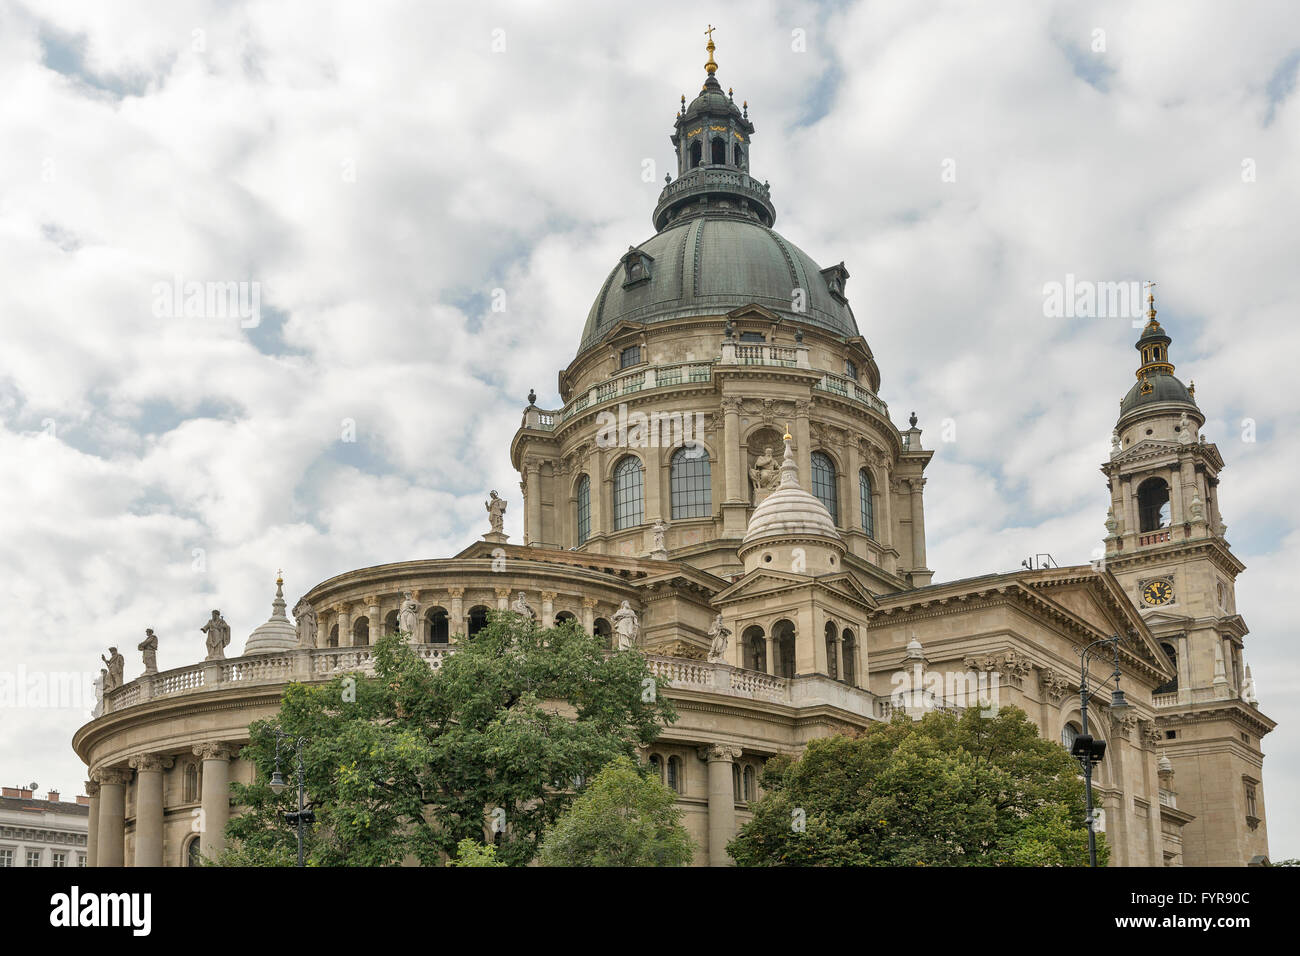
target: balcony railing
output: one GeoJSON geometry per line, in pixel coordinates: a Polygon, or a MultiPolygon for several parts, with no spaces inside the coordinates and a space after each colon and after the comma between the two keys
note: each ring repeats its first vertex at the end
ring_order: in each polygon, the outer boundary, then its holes
{"type": "Polygon", "coordinates": [[[873,392],[864,388],[855,381],[827,372],[820,381],[816,384],[815,388],[861,403],[888,419],[888,409],[887,404],[878,398],[873,392]]]}

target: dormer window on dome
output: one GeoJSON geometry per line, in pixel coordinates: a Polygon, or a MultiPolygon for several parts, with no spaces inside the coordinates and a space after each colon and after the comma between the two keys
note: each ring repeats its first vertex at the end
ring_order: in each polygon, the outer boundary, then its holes
{"type": "Polygon", "coordinates": [[[621,259],[624,270],[623,288],[631,287],[646,282],[651,278],[654,259],[642,250],[629,246],[628,252],[621,259]]]}

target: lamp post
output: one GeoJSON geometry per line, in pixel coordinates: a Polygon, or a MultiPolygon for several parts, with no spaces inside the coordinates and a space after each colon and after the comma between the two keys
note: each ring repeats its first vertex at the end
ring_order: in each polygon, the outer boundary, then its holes
{"type": "Polygon", "coordinates": [[[280,759],[282,741],[288,741],[288,747],[292,748],[296,755],[297,799],[297,811],[283,813],[286,822],[297,827],[297,867],[304,867],[303,825],[315,822],[314,812],[305,809],[305,779],[303,757],[303,746],[307,738],[301,735],[296,736],[285,733],[278,726],[274,731],[276,745],[275,760],[275,769],[269,784],[270,789],[277,795],[286,790],[287,784],[280,770],[280,759]]]}
{"type": "Polygon", "coordinates": [[[1119,645],[1120,639],[1117,633],[1110,638],[1097,640],[1086,646],[1081,653],[1080,699],[1081,703],[1081,732],[1072,743],[1071,752],[1079,761],[1083,769],[1085,780],[1089,858],[1089,867],[1097,867],[1095,825],[1092,786],[1092,767],[1103,759],[1106,748],[1105,740],[1094,740],[1089,732],[1088,717],[1088,705],[1090,694],[1088,683],[1088,666],[1090,653],[1100,646],[1110,646],[1113,654],[1113,677],[1115,687],[1111,695],[1111,715],[1121,714],[1130,709],[1120,685],[1119,645]]]}

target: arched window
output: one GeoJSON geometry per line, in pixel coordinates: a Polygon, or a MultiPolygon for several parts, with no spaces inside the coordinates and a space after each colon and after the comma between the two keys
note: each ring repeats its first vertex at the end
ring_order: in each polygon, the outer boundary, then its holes
{"type": "Polygon", "coordinates": [[[860,514],[863,529],[868,536],[874,539],[874,511],[872,482],[867,469],[861,469],[859,479],[860,503],[860,514]]]}
{"type": "Polygon", "coordinates": [[[643,523],[643,491],[644,481],[643,470],[640,460],[633,456],[626,456],[614,468],[613,510],[615,531],[636,527],[643,523]]]}
{"type": "Polygon", "coordinates": [[[555,615],[555,623],[557,626],[569,621],[576,621],[576,617],[574,613],[567,611],[562,611],[555,615]]]}
{"type": "Polygon", "coordinates": [[[667,786],[671,789],[678,793],[683,793],[684,784],[682,762],[679,756],[669,756],[667,763],[667,786]]]}
{"type": "Polygon", "coordinates": [[[762,628],[754,624],[745,630],[742,637],[742,645],[744,653],[745,666],[750,669],[766,673],[767,668],[766,655],[766,639],[762,628]]]}
{"type": "Polygon", "coordinates": [[[835,466],[828,456],[820,452],[814,452],[811,456],[812,486],[813,493],[823,504],[830,514],[834,524],[839,525],[838,515],[835,466]]]}
{"type": "Polygon", "coordinates": [[[608,647],[612,646],[612,627],[609,621],[604,618],[596,618],[593,623],[594,634],[601,639],[604,646],[608,647]]]}
{"type": "Polygon", "coordinates": [[[472,637],[484,628],[487,624],[488,607],[481,605],[476,605],[470,609],[468,619],[467,636],[472,637]]]}
{"type": "Polygon", "coordinates": [[[580,478],[577,486],[576,509],[577,545],[583,545],[590,535],[590,477],[584,474],[580,478]]]}
{"type": "Polygon", "coordinates": [[[743,772],[743,799],[747,802],[753,802],[756,798],[756,773],[754,767],[750,765],[746,765],[743,772]]]}
{"type": "Polygon", "coordinates": [[[855,381],[858,379],[858,369],[856,364],[851,360],[845,360],[845,376],[855,381]]]}
{"type": "Polygon", "coordinates": [[[837,644],[837,628],[834,622],[828,621],[825,626],[825,639],[827,662],[827,674],[833,680],[838,679],[837,644]]]}
{"type": "Polygon", "coordinates": [[[183,772],[183,794],[182,803],[188,803],[198,802],[200,798],[200,782],[198,765],[192,761],[186,765],[183,772]]]}
{"type": "Polygon", "coordinates": [[[714,137],[711,142],[711,162],[715,165],[726,165],[726,144],[723,139],[714,137]]]}
{"type": "Polygon", "coordinates": [[[653,776],[658,782],[663,783],[663,760],[659,754],[650,754],[648,762],[653,776]]]}
{"type": "Polygon", "coordinates": [[[186,867],[196,867],[201,866],[200,847],[199,835],[195,835],[189,839],[185,845],[184,858],[186,867]]]}
{"type": "Polygon", "coordinates": [[[1063,728],[1061,734],[1061,741],[1068,751],[1082,731],[1077,724],[1072,722],[1066,724],[1063,728]]]}
{"type": "Polygon", "coordinates": [[[388,636],[399,634],[399,611],[393,610],[386,615],[384,627],[384,634],[388,636]]]}
{"type": "Polygon", "coordinates": [[[449,615],[445,608],[437,606],[426,611],[426,639],[431,643],[447,643],[449,639],[449,615]]]}
{"type": "Polygon", "coordinates": [[[337,623],[332,626],[329,634],[327,646],[337,648],[339,645],[339,627],[337,623]]]}
{"type": "Polygon", "coordinates": [[[700,165],[702,158],[702,144],[701,140],[697,139],[691,144],[690,151],[690,168],[694,168],[700,165]]]}
{"type": "Polygon", "coordinates": [[[353,625],[353,646],[369,646],[369,621],[368,617],[362,616],[357,618],[353,625]]]}
{"type": "Polygon", "coordinates": [[[772,628],[774,640],[775,650],[774,654],[775,676],[787,678],[793,677],[795,673],[795,628],[791,621],[783,619],[775,623],[772,628]]]}
{"type": "Polygon", "coordinates": [[[739,803],[742,799],[742,793],[741,770],[738,764],[732,763],[733,789],[733,802],[739,803]]]}
{"type": "Polygon", "coordinates": [[[670,481],[671,517],[677,519],[707,517],[711,515],[711,470],[709,458],[703,447],[697,446],[679,448],[671,458],[670,481]]]}
{"type": "Polygon", "coordinates": [[[852,631],[846,628],[842,633],[843,680],[850,686],[856,686],[856,638],[852,631]]]}
{"type": "Polygon", "coordinates": [[[1178,656],[1177,651],[1173,645],[1162,641],[1161,647],[1174,671],[1175,675],[1173,679],[1155,688],[1153,693],[1160,694],[1176,693],[1178,689],[1178,656]]]}
{"type": "Polygon", "coordinates": [[[744,168],[744,155],[742,147],[737,143],[734,147],[734,165],[739,168],[744,168]]]}
{"type": "Polygon", "coordinates": [[[1140,531],[1147,532],[1159,530],[1170,526],[1169,490],[1165,481],[1157,476],[1146,480],[1139,486],[1137,494],[1140,527],[1140,531]]]}

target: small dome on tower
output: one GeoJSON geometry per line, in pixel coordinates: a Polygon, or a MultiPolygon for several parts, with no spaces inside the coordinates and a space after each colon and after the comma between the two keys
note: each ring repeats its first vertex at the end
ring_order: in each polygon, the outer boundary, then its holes
{"type": "Polygon", "coordinates": [[[1143,359],[1136,374],[1137,381],[1121,401],[1120,418],[1121,428],[1126,419],[1156,406],[1183,406],[1203,425],[1203,418],[1191,392],[1174,374],[1174,366],[1170,360],[1168,348],[1172,340],[1157,320],[1153,294],[1148,290],[1148,320],[1135,346],[1143,359]]]}
{"type": "Polygon", "coordinates": [[[243,651],[244,655],[281,652],[294,649],[298,644],[297,630],[286,614],[286,605],[282,589],[283,581],[281,575],[277,575],[276,590],[271,617],[251,633],[247,640],[243,651]]]}
{"type": "Polygon", "coordinates": [[[762,541],[816,538],[832,540],[839,550],[843,550],[840,536],[826,507],[817,497],[800,487],[798,479],[798,467],[793,456],[791,435],[785,435],[785,450],[778,487],[754,509],[742,542],[742,551],[762,541]]]}

